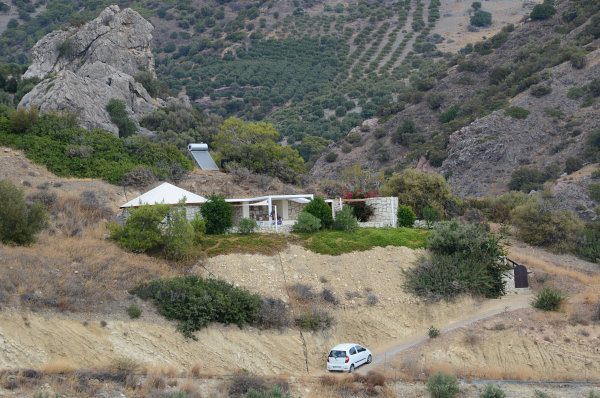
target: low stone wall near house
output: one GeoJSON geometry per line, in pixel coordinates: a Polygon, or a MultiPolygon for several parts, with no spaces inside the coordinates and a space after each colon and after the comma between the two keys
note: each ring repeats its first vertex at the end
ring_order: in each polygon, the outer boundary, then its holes
{"type": "MultiPolygon", "coordinates": [[[[366,199],[367,204],[373,207],[374,213],[367,222],[358,222],[359,227],[372,227],[376,228],[391,227],[397,227],[397,216],[396,214],[398,206],[398,197],[376,197],[366,199]]],[[[340,204],[339,200],[334,199],[332,205],[334,217],[336,212],[341,210],[340,204]]]]}

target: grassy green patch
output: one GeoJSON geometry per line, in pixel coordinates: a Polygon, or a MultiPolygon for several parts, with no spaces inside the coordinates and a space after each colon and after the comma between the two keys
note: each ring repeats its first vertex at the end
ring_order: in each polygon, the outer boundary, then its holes
{"type": "Polygon", "coordinates": [[[286,248],[290,238],[284,234],[272,233],[270,234],[256,233],[244,235],[242,234],[216,235],[205,235],[202,239],[199,246],[200,250],[208,257],[213,257],[218,255],[222,255],[234,253],[242,253],[257,254],[272,255],[286,248]]]}
{"type": "Polygon", "coordinates": [[[330,231],[321,231],[311,234],[300,234],[302,238],[304,247],[316,253],[332,255],[338,255],[355,251],[363,251],[368,250],[374,247],[399,246],[405,246],[413,249],[426,247],[426,239],[429,232],[420,229],[400,228],[380,229],[382,228],[359,228],[356,232],[330,231]]]}

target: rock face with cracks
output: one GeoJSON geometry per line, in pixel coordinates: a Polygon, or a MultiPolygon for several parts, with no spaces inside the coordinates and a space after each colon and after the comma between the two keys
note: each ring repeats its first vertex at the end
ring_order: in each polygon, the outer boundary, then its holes
{"type": "Polygon", "coordinates": [[[133,78],[139,70],[146,70],[154,74],[154,59],[150,49],[153,26],[138,13],[130,9],[120,10],[119,6],[114,5],[107,8],[95,19],[81,26],[49,33],[36,44],[32,51],[32,64],[24,74],[24,78],[38,78],[43,79],[31,92],[24,96],[19,105],[27,108],[33,105],[39,106],[40,112],[73,110],[78,113],[81,126],[88,129],[100,128],[118,135],[118,128],[110,121],[110,117],[105,108],[111,97],[124,101],[130,118],[137,120],[144,114],[154,109],[156,104],[142,85],[133,78]]]}

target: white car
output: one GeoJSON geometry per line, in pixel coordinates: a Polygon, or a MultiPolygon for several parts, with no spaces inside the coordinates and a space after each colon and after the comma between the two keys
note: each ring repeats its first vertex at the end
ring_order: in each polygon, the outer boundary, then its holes
{"type": "Polygon", "coordinates": [[[343,343],[345,344],[340,344],[331,349],[327,361],[327,371],[347,371],[351,373],[359,366],[372,362],[372,353],[367,349],[357,344],[349,343],[343,343]]]}

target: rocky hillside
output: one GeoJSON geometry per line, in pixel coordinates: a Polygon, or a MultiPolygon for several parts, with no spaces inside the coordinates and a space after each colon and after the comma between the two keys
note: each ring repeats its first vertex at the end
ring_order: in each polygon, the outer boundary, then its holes
{"type": "Polygon", "coordinates": [[[565,22],[564,15],[574,11],[573,3],[563,2],[553,17],[543,20],[525,20],[471,47],[467,47],[450,62],[449,66],[430,75],[431,79],[413,80],[414,92],[399,98],[398,110],[391,118],[383,114],[377,119],[356,128],[346,138],[329,148],[334,154],[325,154],[315,164],[311,173],[318,178],[333,178],[343,169],[357,163],[368,169],[394,171],[416,164],[423,170],[435,169],[448,177],[457,194],[463,197],[491,195],[506,191],[512,172],[522,166],[543,170],[551,166],[561,174],[569,157],[582,158],[587,137],[600,126],[599,105],[587,89],[600,72],[598,40],[589,35],[591,20],[575,28],[565,22]],[[509,116],[511,107],[524,109],[526,114],[509,116]]]}
{"type": "Polygon", "coordinates": [[[32,63],[24,75],[23,79],[34,78],[43,79],[35,88],[23,97],[18,105],[23,107],[38,106],[41,112],[70,110],[78,113],[82,126],[89,129],[98,128],[118,134],[119,128],[112,123],[106,107],[110,99],[115,98],[123,101],[126,105],[128,114],[135,119],[156,108],[156,104],[143,86],[135,81],[134,76],[142,69],[154,74],[154,58],[150,48],[153,26],[132,9],[121,10],[117,5],[107,8],[95,19],[83,25],[49,33],[34,46],[31,53],[32,63]]]}

